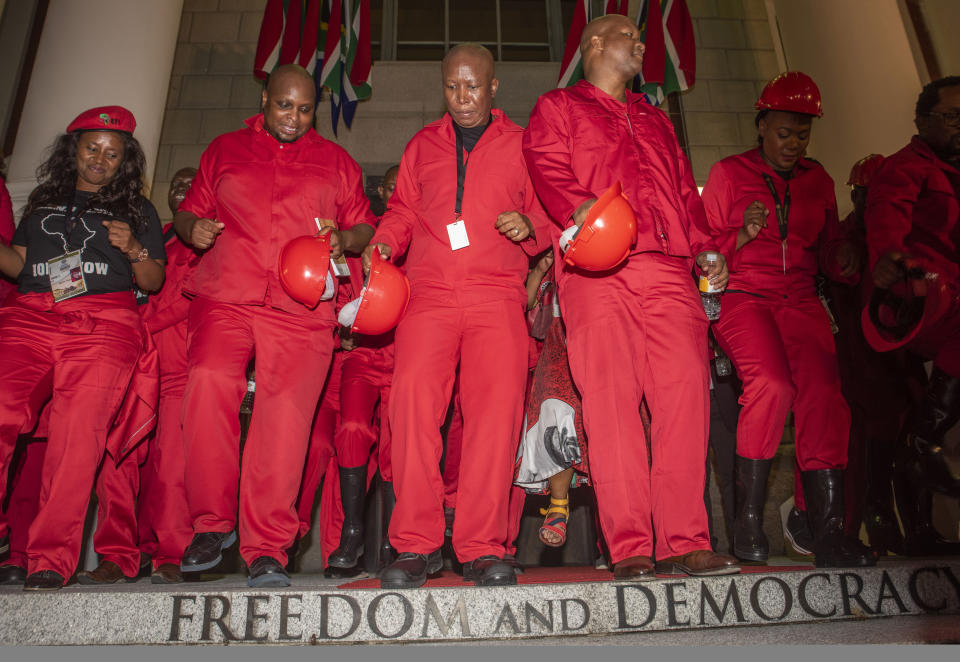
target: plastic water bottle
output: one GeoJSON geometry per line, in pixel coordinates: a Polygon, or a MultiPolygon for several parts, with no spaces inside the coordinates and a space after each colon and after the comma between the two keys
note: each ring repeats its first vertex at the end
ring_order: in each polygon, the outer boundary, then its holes
{"type": "MultiPolygon", "coordinates": [[[[703,306],[707,319],[711,321],[719,319],[721,307],[720,300],[720,294],[723,289],[717,289],[711,284],[708,276],[702,273],[699,277],[699,289],[703,306]]],[[[706,254],[706,258],[708,265],[713,265],[717,263],[719,259],[719,254],[712,252],[706,254]]]]}

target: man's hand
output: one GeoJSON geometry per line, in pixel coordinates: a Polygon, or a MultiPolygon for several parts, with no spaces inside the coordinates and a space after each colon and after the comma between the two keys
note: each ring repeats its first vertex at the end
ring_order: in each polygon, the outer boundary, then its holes
{"type": "Polygon", "coordinates": [[[512,241],[516,242],[520,242],[533,235],[533,228],[531,223],[527,217],[516,211],[510,211],[499,214],[495,226],[498,231],[512,241]]]}
{"type": "Polygon", "coordinates": [[[702,252],[697,256],[696,261],[703,274],[707,276],[713,288],[718,291],[725,289],[729,280],[729,273],[726,261],[723,255],[714,251],[702,252]],[[711,254],[716,256],[717,260],[708,260],[707,256],[711,254]]]}
{"type": "Polygon", "coordinates": [[[198,218],[193,221],[192,226],[189,231],[189,242],[196,248],[200,250],[206,250],[213,246],[218,236],[224,229],[224,224],[210,219],[198,218]]]}
{"type": "Polygon", "coordinates": [[[590,209],[597,200],[598,199],[590,199],[581,204],[573,214],[573,220],[577,227],[581,227],[590,209]]]}
{"type": "Polygon", "coordinates": [[[763,228],[767,227],[767,223],[766,219],[770,212],[761,201],[755,200],[746,209],[744,213],[744,223],[738,232],[737,243],[737,249],[755,239],[763,228]]]}
{"type": "Polygon", "coordinates": [[[906,255],[897,251],[892,251],[880,257],[874,267],[872,276],[875,285],[880,288],[887,289],[895,283],[904,279],[905,275],[903,267],[903,262],[907,257],[906,255]]]}
{"type": "Polygon", "coordinates": [[[838,246],[835,256],[837,264],[840,269],[840,275],[845,278],[859,273],[861,265],[861,257],[855,246],[849,242],[843,242],[838,246]]]}
{"type": "Polygon", "coordinates": [[[115,220],[117,221],[103,221],[102,225],[108,229],[108,240],[111,245],[119,250],[129,257],[133,254],[133,258],[143,247],[141,243],[134,238],[130,224],[123,221],[115,220]]]}
{"type": "Polygon", "coordinates": [[[365,248],[362,254],[362,261],[363,269],[365,274],[369,273],[371,266],[372,254],[374,250],[379,250],[380,256],[384,259],[389,261],[391,254],[391,248],[387,244],[379,243],[372,243],[365,248]]]}
{"type": "Polygon", "coordinates": [[[331,253],[330,254],[331,258],[336,259],[342,256],[344,252],[343,245],[343,239],[339,230],[331,226],[325,226],[319,233],[320,236],[328,236],[331,253]]]}
{"type": "Polygon", "coordinates": [[[349,328],[343,327],[339,327],[339,332],[338,332],[340,341],[341,349],[348,352],[353,350],[357,347],[355,335],[351,333],[349,328]]]}

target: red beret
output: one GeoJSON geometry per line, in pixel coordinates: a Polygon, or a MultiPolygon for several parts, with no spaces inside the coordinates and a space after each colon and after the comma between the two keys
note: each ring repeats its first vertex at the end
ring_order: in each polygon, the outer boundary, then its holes
{"type": "Polygon", "coordinates": [[[132,134],[136,126],[136,120],[130,111],[120,106],[105,106],[90,109],[80,114],[68,125],[66,132],[81,131],[117,131],[132,134]]]}

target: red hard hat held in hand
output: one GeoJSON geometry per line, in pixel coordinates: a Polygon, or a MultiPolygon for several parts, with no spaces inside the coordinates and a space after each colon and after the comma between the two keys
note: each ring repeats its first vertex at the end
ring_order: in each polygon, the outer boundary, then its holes
{"type": "Polygon", "coordinates": [[[567,264],[591,271],[604,271],[614,268],[626,259],[636,239],[637,227],[635,213],[623,193],[621,185],[618,181],[604,193],[590,209],[581,227],[571,241],[564,255],[564,260],[567,264]]]}
{"type": "Polygon", "coordinates": [[[278,266],[279,279],[284,289],[290,297],[310,308],[314,308],[320,301],[325,291],[330,259],[329,237],[325,235],[304,235],[290,240],[281,251],[278,266]]]}
{"type": "Polygon", "coordinates": [[[351,328],[351,332],[369,335],[379,335],[392,330],[398,323],[404,313],[410,297],[410,287],[408,279],[397,267],[382,258],[378,250],[373,250],[371,257],[371,265],[357,313],[351,328]]]}
{"type": "Polygon", "coordinates": [[[771,110],[800,113],[822,117],[821,95],[818,87],[808,75],[797,71],[789,71],[780,74],[771,80],[765,87],[755,105],[757,110],[771,110]]]}
{"type": "Polygon", "coordinates": [[[926,272],[916,261],[908,259],[903,262],[904,280],[887,289],[875,288],[869,301],[862,311],[861,320],[864,337],[874,350],[882,352],[898,348],[911,341],[921,329],[936,323],[954,304],[955,296],[939,274],[926,272]]]}
{"type": "Polygon", "coordinates": [[[852,168],[847,183],[848,185],[857,186],[868,187],[871,179],[884,162],[884,156],[877,154],[871,154],[858,161],[852,168]]]}

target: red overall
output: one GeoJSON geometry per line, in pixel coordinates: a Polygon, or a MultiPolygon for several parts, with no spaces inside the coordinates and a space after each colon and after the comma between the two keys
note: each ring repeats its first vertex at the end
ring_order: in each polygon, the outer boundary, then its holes
{"type": "Polygon", "coordinates": [[[915,135],[909,144],[886,160],[870,181],[865,218],[871,271],[880,256],[892,251],[897,251],[916,258],[927,271],[936,273],[948,284],[953,301],[946,314],[929,326],[922,328],[906,346],[910,350],[934,362],[935,366],[954,377],[960,377],[960,265],[957,252],[960,229],[960,171],[937,157],[930,147],[915,135]]]}
{"type": "Polygon", "coordinates": [[[727,257],[731,275],[722,303],[721,317],[714,325],[714,336],[735,365],[743,387],[737,433],[737,454],[748,459],[772,459],[782,436],[787,414],[792,408],[795,416],[797,466],[803,471],[846,467],[851,415],[842,395],[834,340],[826,312],[816,294],[814,280],[818,268],[833,279],[842,280],[833,255],[846,236],[838,220],[833,182],[821,165],[806,159],[799,160],[789,181],[782,179],[763,159],[758,148],[715,163],[702,196],[714,237],[727,257]],[[747,207],[757,199],[769,210],[767,224],[754,239],[736,251],[736,240],[747,207]],[[775,201],[763,175],[767,176],[783,202],[789,185],[790,199],[785,241],[782,237],[775,201]]]}
{"type": "Polygon", "coordinates": [[[372,221],[357,164],[338,146],[310,131],[294,143],[280,143],[264,130],[262,115],[247,120],[248,128],[218,137],[202,155],[199,171],[179,210],[218,220],[226,226],[183,288],[193,295],[188,322],[188,380],[184,398],[183,429],[186,458],[185,484],[194,533],[232,531],[238,519],[238,482],[240,553],[247,563],[268,555],[283,564],[300,527],[296,504],[299,482],[288,477],[302,475],[310,431],[333,351],[334,305],[328,300],[311,310],[290,298],[279,283],[277,268],[280,251],[291,238],[316,233],[315,218],[335,219],[341,229],[372,221]],[[257,398],[240,470],[238,409],[246,388],[245,368],[255,352],[257,360],[257,398]]]}
{"type": "Polygon", "coordinates": [[[465,563],[485,555],[503,556],[507,533],[507,506],[521,425],[527,348],[523,314],[529,257],[546,247],[548,229],[520,153],[522,130],[495,109],[491,123],[467,157],[461,216],[470,245],[453,251],[446,227],[456,220],[457,164],[455,131],[449,114],[424,128],[409,142],[401,161],[395,195],[371,243],[387,243],[396,258],[406,253],[405,269],[412,286],[410,304],[395,333],[396,355],[390,406],[393,474],[397,502],[390,526],[390,541],[399,552],[432,553],[444,542],[444,487],[439,466],[443,446],[440,430],[449,402],[458,362],[464,428],[453,545],[458,558],[465,563]],[[516,245],[497,231],[495,224],[500,213],[515,210],[529,217],[537,235],[516,245]]]}
{"type": "MultiPolygon", "coordinates": [[[[15,229],[14,219],[11,198],[1,177],[0,179],[0,243],[9,246],[13,237],[15,229]]],[[[0,305],[16,288],[14,281],[7,279],[4,275],[0,274],[0,305]]]]}
{"type": "MultiPolygon", "coordinates": [[[[51,400],[36,434],[48,438],[37,515],[30,527],[27,549],[29,574],[50,569],[69,578],[76,568],[90,493],[100,461],[115,462],[127,454],[142,435],[129,435],[125,426],[119,436],[114,434],[128,390],[136,388],[135,373],[156,368],[137,365],[146,357],[154,361],[153,345],[143,325],[131,292],[79,296],[55,304],[50,294],[15,294],[8,305],[0,308],[0,374],[4,375],[0,411],[0,494],[5,492],[9,462],[19,433],[33,430],[45,401],[51,400]]],[[[127,418],[124,422],[149,430],[153,421],[146,426],[127,418]]]]}
{"type": "MultiPolygon", "coordinates": [[[[689,166],[666,115],[629,91],[623,104],[583,79],[573,87],[555,90],[540,97],[524,137],[524,153],[538,194],[560,230],[572,225],[572,214],[583,202],[598,198],[618,180],[638,217],[638,240],[626,263],[611,272],[593,273],[559,268],[558,286],[571,372],[582,398],[591,474],[598,502],[599,517],[612,564],[633,556],[669,557],[710,548],[703,494],[709,408],[706,321],[692,277],[693,257],[714,247],[689,166]],[[645,396],[652,413],[652,468],[649,464],[639,406],[645,396]]],[[[563,259],[557,248],[557,265],[563,259]]]]}
{"type": "Polygon", "coordinates": [[[3,514],[8,527],[10,548],[8,556],[0,565],[14,565],[23,568],[27,568],[27,545],[29,528],[37,514],[40,492],[43,461],[46,449],[46,440],[21,437],[18,450],[14,457],[14,464],[10,473],[9,496],[6,510],[3,514]]]}

